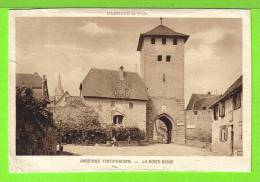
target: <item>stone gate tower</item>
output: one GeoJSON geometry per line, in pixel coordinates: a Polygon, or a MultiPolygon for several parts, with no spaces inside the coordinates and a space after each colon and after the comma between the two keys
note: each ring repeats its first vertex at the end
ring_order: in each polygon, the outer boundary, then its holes
{"type": "Polygon", "coordinates": [[[185,123],[184,88],[184,43],[188,40],[189,36],[175,31],[162,24],[162,18],[161,20],[161,24],[153,29],[140,35],[137,50],[140,51],[140,72],[142,80],[147,85],[148,93],[150,99],[147,104],[147,140],[150,142],[154,140],[158,140],[160,133],[160,122],[164,123],[164,130],[167,130],[165,143],[185,143],[185,123]]]}

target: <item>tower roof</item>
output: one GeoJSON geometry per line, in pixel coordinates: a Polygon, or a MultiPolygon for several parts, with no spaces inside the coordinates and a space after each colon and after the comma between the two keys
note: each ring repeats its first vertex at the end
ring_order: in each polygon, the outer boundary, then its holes
{"type": "Polygon", "coordinates": [[[58,96],[62,96],[64,93],[63,86],[62,88],[60,73],[58,77],[58,82],[56,87],[55,90],[55,95],[58,96]]]}
{"type": "Polygon", "coordinates": [[[168,27],[164,25],[161,24],[151,30],[145,33],[140,34],[137,50],[140,51],[142,47],[144,38],[147,37],[178,37],[183,38],[185,42],[186,42],[189,37],[189,35],[186,35],[175,31],[168,27]]]}

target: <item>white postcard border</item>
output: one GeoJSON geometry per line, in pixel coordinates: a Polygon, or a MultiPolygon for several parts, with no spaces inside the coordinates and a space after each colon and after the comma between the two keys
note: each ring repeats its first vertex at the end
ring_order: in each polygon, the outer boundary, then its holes
{"type": "Polygon", "coordinates": [[[97,172],[110,171],[196,171],[250,172],[251,168],[251,79],[251,19],[249,10],[213,9],[208,10],[202,9],[193,10],[185,9],[163,9],[159,10],[145,9],[52,9],[48,10],[44,9],[38,10],[14,10],[10,12],[9,21],[9,169],[11,173],[32,172],[74,172],[95,171],[97,172]],[[217,156],[15,156],[15,120],[16,116],[15,103],[15,69],[16,65],[15,58],[15,17],[170,17],[175,18],[179,17],[214,18],[242,18],[243,22],[243,111],[243,156],[233,156],[229,157],[217,156]],[[143,164],[142,160],[173,160],[173,164],[143,164]],[[132,164],[110,162],[105,164],[103,160],[131,160],[132,164]],[[79,162],[85,159],[99,159],[102,163],[91,163],[79,162]]]}

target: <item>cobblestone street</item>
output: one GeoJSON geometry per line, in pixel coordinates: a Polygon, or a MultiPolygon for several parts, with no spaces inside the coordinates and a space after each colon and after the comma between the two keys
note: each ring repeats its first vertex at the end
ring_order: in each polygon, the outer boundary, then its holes
{"type": "Polygon", "coordinates": [[[65,153],[70,153],[73,155],[116,155],[121,156],[119,155],[128,156],[126,155],[132,156],[136,155],[141,156],[195,156],[199,156],[218,155],[214,153],[213,153],[207,148],[202,148],[189,146],[174,144],[153,144],[155,145],[141,146],[116,147],[100,146],[90,146],[68,145],[64,145],[64,149],[63,149],[65,153]]]}

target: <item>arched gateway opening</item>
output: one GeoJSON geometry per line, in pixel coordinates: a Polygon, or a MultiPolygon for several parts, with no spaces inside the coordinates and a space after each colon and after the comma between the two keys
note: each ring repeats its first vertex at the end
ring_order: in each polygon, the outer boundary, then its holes
{"type": "Polygon", "coordinates": [[[155,140],[159,141],[157,142],[159,143],[166,143],[168,144],[172,142],[172,134],[173,124],[172,120],[169,116],[165,114],[160,114],[162,115],[157,116],[154,123],[154,128],[155,134],[154,132],[155,140]]]}

